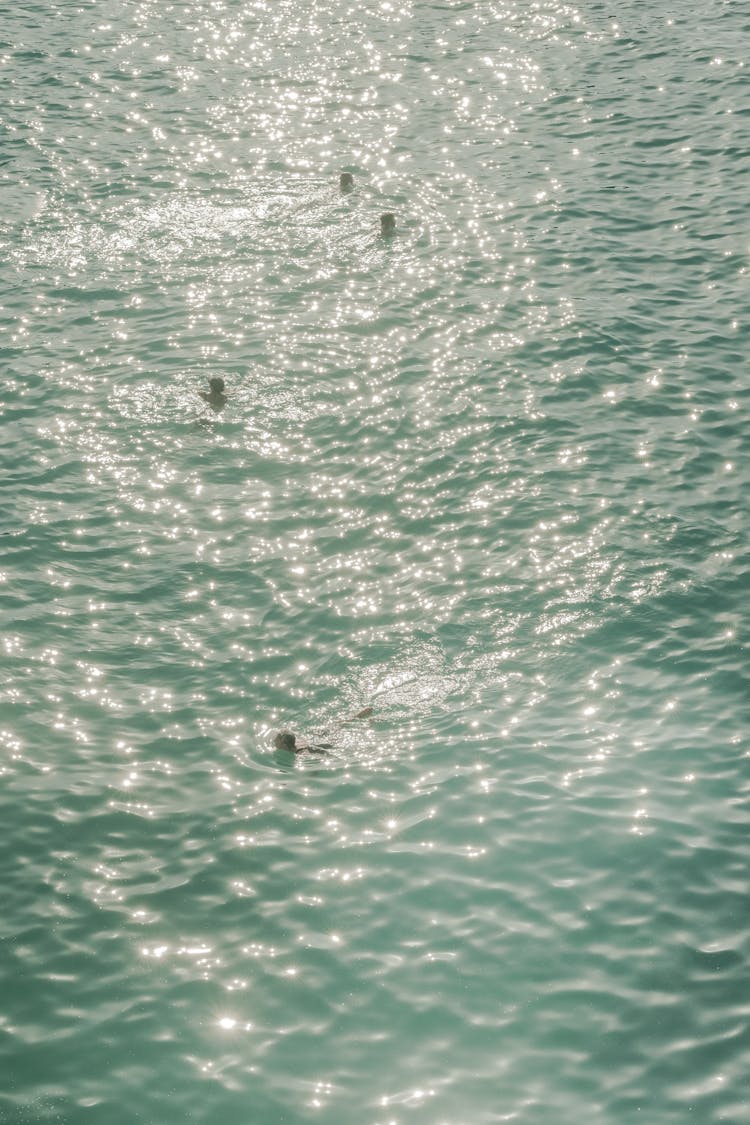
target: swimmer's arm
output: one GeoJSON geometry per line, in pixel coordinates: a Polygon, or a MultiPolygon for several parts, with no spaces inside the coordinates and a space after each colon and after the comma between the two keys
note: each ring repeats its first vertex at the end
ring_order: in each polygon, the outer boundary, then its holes
{"type": "Polygon", "coordinates": [[[374,715],[374,708],[369,706],[368,706],[354,714],[346,716],[340,721],[343,723],[347,723],[370,718],[374,715]]]}

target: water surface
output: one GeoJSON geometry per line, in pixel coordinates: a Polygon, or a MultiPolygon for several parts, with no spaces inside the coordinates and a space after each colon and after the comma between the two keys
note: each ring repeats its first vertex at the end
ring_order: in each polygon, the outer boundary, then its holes
{"type": "Polygon", "coordinates": [[[0,49],[5,96],[0,118],[0,348],[3,360],[0,748],[3,871],[0,1122],[258,1125],[495,1125],[613,1125],[748,1121],[748,1000],[747,487],[748,23],[740,5],[704,0],[685,13],[670,5],[332,0],[163,4],[104,0],[5,11],[0,49]],[[327,757],[283,755],[271,745],[279,726],[333,744],[327,757]],[[216,412],[198,396],[218,374],[230,399],[216,412]],[[396,237],[378,235],[383,211],[397,214],[396,237]],[[339,192],[340,171],[354,173],[354,191],[339,192]]]}

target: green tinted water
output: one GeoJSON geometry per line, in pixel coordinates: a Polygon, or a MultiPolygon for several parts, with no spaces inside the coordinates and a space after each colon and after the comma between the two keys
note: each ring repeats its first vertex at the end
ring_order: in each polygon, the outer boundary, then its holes
{"type": "Polygon", "coordinates": [[[6,12],[2,27],[0,298],[3,333],[2,677],[0,703],[4,879],[0,1122],[439,1125],[748,1121],[746,537],[747,436],[747,21],[737,5],[700,3],[687,15],[659,6],[483,3],[164,5],[107,2],[6,12]],[[273,732],[283,726],[333,745],[324,758],[274,751],[273,732]],[[229,402],[216,412],[198,396],[214,374],[225,378],[229,402]],[[396,237],[379,237],[379,214],[396,213],[396,237]],[[340,170],[354,173],[354,192],[339,193],[340,170]]]}

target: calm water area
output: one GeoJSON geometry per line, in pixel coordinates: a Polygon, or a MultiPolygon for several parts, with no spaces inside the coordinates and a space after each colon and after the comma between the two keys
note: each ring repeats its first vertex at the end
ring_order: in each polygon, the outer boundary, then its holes
{"type": "Polygon", "coordinates": [[[748,661],[750,7],[737,1],[469,0],[6,0],[0,13],[0,860],[0,1125],[497,1125],[748,1125],[750,1121],[750,769],[748,661]],[[325,755],[275,749],[278,729],[330,747],[325,755]],[[202,399],[212,377],[224,379],[226,403],[202,399]],[[393,237],[379,233],[384,212],[397,218],[393,237]]]}

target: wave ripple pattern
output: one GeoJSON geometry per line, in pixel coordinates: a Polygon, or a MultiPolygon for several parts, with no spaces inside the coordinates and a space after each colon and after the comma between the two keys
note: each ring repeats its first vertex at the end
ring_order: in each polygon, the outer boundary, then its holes
{"type": "Polygon", "coordinates": [[[2,378],[0,786],[4,901],[0,925],[0,1124],[95,1125],[631,1125],[750,1121],[748,621],[748,276],[750,29],[746,5],[715,0],[686,4],[484,0],[54,0],[5,6],[0,33],[0,303],[2,378]],[[327,754],[275,750],[274,732],[289,728],[327,754]],[[227,403],[199,396],[220,376],[227,403]],[[392,238],[379,233],[384,212],[397,217],[392,238]]]}

